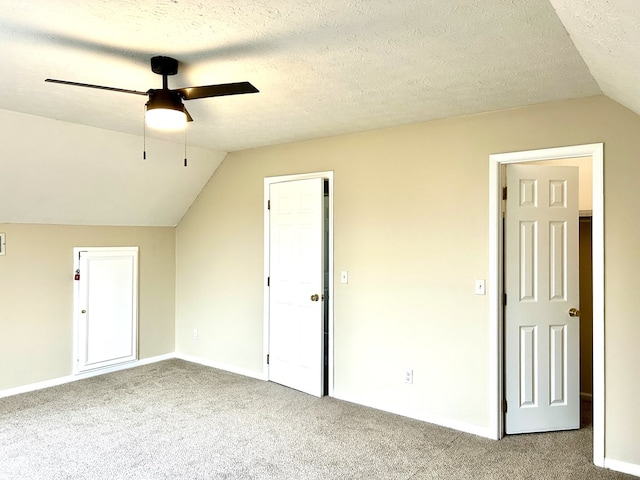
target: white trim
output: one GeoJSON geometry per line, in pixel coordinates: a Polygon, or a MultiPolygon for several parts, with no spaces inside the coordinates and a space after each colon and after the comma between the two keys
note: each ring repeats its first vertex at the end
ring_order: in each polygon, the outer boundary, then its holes
{"type": "Polygon", "coordinates": [[[169,353],[126,363],[103,368],[75,375],[69,375],[21,386],[3,390],[0,391],[0,398],[2,398],[29,392],[60,385],[77,381],[92,377],[106,374],[128,369],[158,362],[175,358],[174,353],[169,353]]]}
{"type": "Polygon", "coordinates": [[[392,403],[388,404],[342,394],[343,393],[334,391],[334,398],[367,407],[410,418],[459,431],[479,436],[486,438],[493,439],[493,431],[491,428],[483,427],[440,416],[428,414],[421,411],[404,408],[392,403]]]}
{"type": "Polygon", "coordinates": [[[327,395],[334,396],[334,361],[334,328],[333,324],[334,296],[334,210],[334,171],[324,171],[264,178],[264,244],[263,319],[263,372],[261,378],[268,380],[268,366],[266,362],[266,356],[269,351],[269,290],[267,286],[267,278],[270,272],[269,253],[269,213],[267,206],[269,199],[269,188],[271,184],[276,183],[316,178],[323,178],[329,180],[329,245],[328,249],[329,255],[329,276],[328,295],[329,323],[328,370],[329,378],[327,395]]]}
{"type": "Polygon", "coordinates": [[[603,143],[593,145],[592,160],[593,166],[592,211],[592,251],[599,253],[593,256],[592,264],[593,286],[593,392],[594,456],[594,463],[598,466],[604,466],[605,456],[605,423],[606,419],[605,406],[606,397],[605,370],[605,334],[604,247],[604,154],[603,143]]]}
{"type": "Polygon", "coordinates": [[[190,355],[176,353],[174,358],[198,364],[208,367],[217,369],[244,376],[261,380],[267,380],[262,373],[225,364],[190,355]]]}
{"type": "MultiPolygon", "coordinates": [[[[76,375],[70,375],[0,391],[0,398],[11,396],[78,381],[96,376],[102,375],[172,359],[177,359],[233,373],[260,380],[268,380],[258,372],[219,363],[198,357],[174,352],[147,358],[76,375]]],[[[336,399],[349,402],[437,425],[487,438],[493,438],[493,430],[464,422],[398,407],[394,404],[385,404],[373,402],[360,398],[350,397],[334,390],[333,395],[336,399]]]]}
{"type": "Polygon", "coordinates": [[[630,463],[612,459],[604,459],[604,467],[609,469],[628,474],[640,477],[640,465],[630,463]]]}
{"type": "Polygon", "coordinates": [[[489,387],[489,413],[490,425],[493,429],[492,438],[497,440],[504,436],[504,425],[502,400],[504,396],[502,379],[503,375],[503,314],[502,303],[499,297],[503,295],[501,286],[502,280],[502,237],[501,232],[502,206],[501,163],[495,162],[490,155],[490,167],[489,190],[490,199],[489,212],[489,277],[488,284],[489,306],[489,364],[490,368],[489,387]]]}
{"type": "Polygon", "coordinates": [[[502,382],[503,357],[502,340],[502,260],[500,254],[502,250],[502,234],[501,213],[502,199],[501,168],[503,164],[557,159],[562,158],[591,157],[593,170],[592,189],[593,194],[592,239],[593,261],[593,417],[594,434],[593,438],[594,464],[601,467],[605,464],[605,418],[604,297],[604,162],[602,143],[591,144],[538,150],[495,154],[489,156],[489,261],[489,265],[490,371],[490,426],[493,438],[500,439],[504,433],[502,410],[503,387],[502,382]]]}

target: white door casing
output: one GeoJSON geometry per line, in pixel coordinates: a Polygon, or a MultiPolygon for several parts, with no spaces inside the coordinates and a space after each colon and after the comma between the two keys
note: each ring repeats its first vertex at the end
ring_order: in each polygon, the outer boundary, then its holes
{"type": "Polygon", "coordinates": [[[507,166],[507,185],[508,191],[505,232],[505,290],[507,303],[505,309],[505,367],[507,408],[506,419],[506,433],[518,433],[573,429],[580,427],[579,366],[579,318],[570,316],[569,309],[579,307],[578,258],[578,168],[512,164],[507,166]]]}
{"type": "Polygon", "coordinates": [[[269,237],[270,250],[269,257],[269,355],[268,376],[270,380],[316,396],[323,396],[324,326],[323,306],[324,298],[324,179],[320,178],[303,179],[270,184],[269,237]]]}
{"type": "Polygon", "coordinates": [[[490,401],[489,406],[489,427],[485,436],[498,440],[504,436],[504,382],[503,275],[502,170],[507,164],[517,163],[538,162],[548,160],[590,157],[592,172],[592,257],[593,279],[593,460],[595,465],[603,467],[607,464],[605,457],[605,365],[604,346],[605,342],[604,285],[604,143],[594,143],[542,149],[491,154],[489,160],[489,280],[487,292],[489,296],[489,363],[490,367],[489,384],[490,401]]]}
{"type": "Polygon", "coordinates": [[[75,349],[74,372],[79,373],[137,360],[137,303],[138,247],[128,247],[96,248],[74,248],[75,269],[79,271],[79,280],[75,281],[74,298],[75,349]]]}

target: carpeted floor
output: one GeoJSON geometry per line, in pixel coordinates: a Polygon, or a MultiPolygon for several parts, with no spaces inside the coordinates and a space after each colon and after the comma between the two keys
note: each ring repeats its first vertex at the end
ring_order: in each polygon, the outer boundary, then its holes
{"type": "Polygon", "coordinates": [[[272,383],[264,382],[177,360],[170,360],[0,400],[0,479],[95,479],[412,479],[630,479],[635,478],[592,466],[592,432],[590,427],[571,432],[511,436],[497,442],[330,398],[318,399],[272,383]]]}

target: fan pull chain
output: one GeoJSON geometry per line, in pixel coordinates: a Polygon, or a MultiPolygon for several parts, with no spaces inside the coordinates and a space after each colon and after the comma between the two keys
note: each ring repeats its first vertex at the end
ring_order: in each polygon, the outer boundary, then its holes
{"type": "Polygon", "coordinates": [[[184,134],[184,167],[187,167],[187,129],[185,125],[184,134]]]}
{"type": "MultiPolygon", "coordinates": [[[[146,119],[144,114],[143,117],[143,160],[146,160],[146,119]]],[[[146,106],[145,108],[145,113],[146,111],[146,106]]]]}

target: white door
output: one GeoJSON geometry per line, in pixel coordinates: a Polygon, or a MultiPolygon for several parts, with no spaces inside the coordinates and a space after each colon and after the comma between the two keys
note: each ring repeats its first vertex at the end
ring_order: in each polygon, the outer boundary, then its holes
{"type": "Polygon", "coordinates": [[[270,261],[269,270],[269,359],[268,371],[269,380],[317,396],[323,395],[323,274],[323,215],[324,181],[321,177],[271,184],[269,192],[270,201],[269,222],[270,261]]]}
{"type": "Polygon", "coordinates": [[[137,360],[137,285],[138,251],[137,246],[132,248],[76,249],[76,271],[80,278],[76,282],[75,314],[76,322],[76,354],[75,369],[77,373],[127,362],[137,360]]]}
{"type": "Polygon", "coordinates": [[[572,310],[579,308],[578,257],[578,167],[537,166],[522,164],[509,164],[507,168],[507,194],[505,237],[505,290],[506,296],[505,319],[505,371],[507,408],[505,428],[507,434],[573,429],[580,427],[579,369],[579,319],[572,310]]]}

